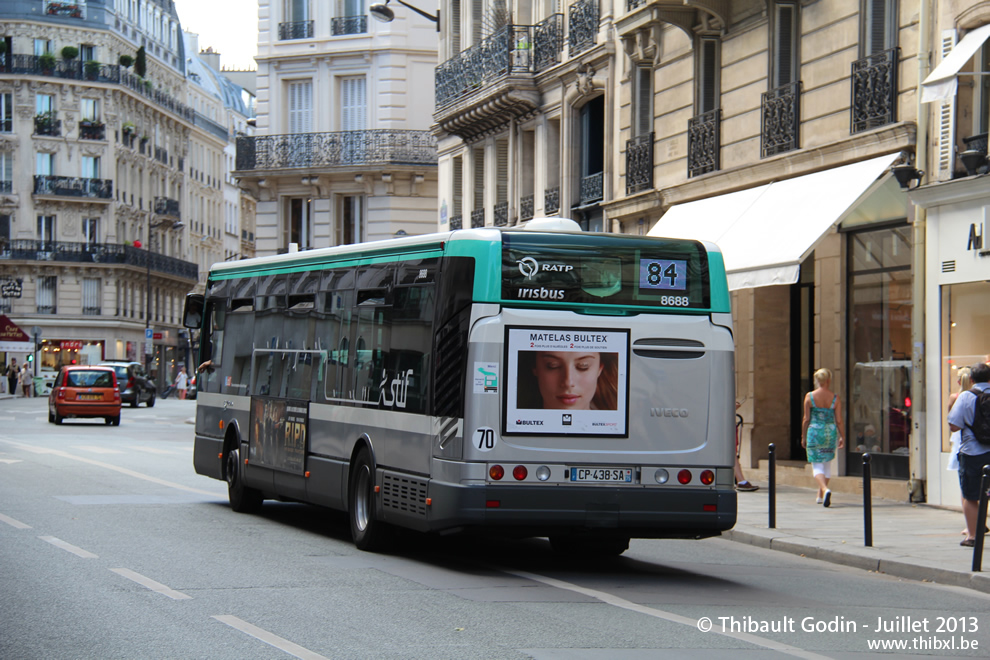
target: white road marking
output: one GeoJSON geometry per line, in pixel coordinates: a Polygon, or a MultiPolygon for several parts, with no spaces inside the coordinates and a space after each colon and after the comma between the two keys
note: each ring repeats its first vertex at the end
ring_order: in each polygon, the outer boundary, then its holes
{"type": "Polygon", "coordinates": [[[0,437],[0,441],[28,451],[42,450],[35,452],[50,454],[104,468],[153,483],[184,491],[211,497],[219,497],[218,493],[191,487],[150,476],[125,468],[92,459],[74,455],[60,450],[50,449],[42,449],[0,437]]]}
{"type": "Polygon", "coordinates": [[[40,539],[80,557],[90,559],[98,558],[98,555],[92,553],[54,537],[50,536],[39,536],[40,539]]]}
{"type": "MultiPolygon", "coordinates": [[[[588,596],[617,607],[698,629],[699,620],[635,603],[606,592],[591,589],[548,577],[523,571],[500,569],[505,572],[518,577],[588,596]]],[[[724,632],[712,627],[710,634],[718,634],[782,653],[810,660],[828,660],[827,656],[820,655],[792,646],[746,633],[724,632]]]]}
{"type": "Polygon", "coordinates": [[[157,448],[132,446],[130,449],[157,455],[187,455],[188,452],[186,452],[175,450],[170,450],[157,448]]]}
{"type": "Polygon", "coordinates": [[[129,569],[123,568],[111,568],[110,570],[115,573],[145,587],[150,590],[164,595],[175,600],[182,600],[191,599],[192,597],[181,592],[172,589],[160,583],[129,569]]]}
{"type": "Polygon", "coordinates": [[[124,452],[120,450],[95,446],[74,445],[72,449],[79,449],[99,454],[123,454],[124,452]]]}
{"type": "Polygon", "coordinates": [[[327,658],[260,628],[231,615],[214,615],[213,618],[244,633],[257,639],[301,660],[328,660],[327,658]]]}
{"type": "Polygon", "coordinates": [[[3,522],[15,528],[20,529],[30,529],[30,526],[10,517],[0,513],[0,522],[3,522]]]}
{"type": "Polygon", "coordinates": [[[11,464],[22,462],[20,459],[8,459],[0,458],[0,463],[11,464]]]}

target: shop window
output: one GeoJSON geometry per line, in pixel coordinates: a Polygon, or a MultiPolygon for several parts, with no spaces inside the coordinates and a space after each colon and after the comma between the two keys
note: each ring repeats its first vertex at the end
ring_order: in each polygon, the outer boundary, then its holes
{"type": "MultiPolygon", "coordinates": [[[[990,306],[990,282],[980,281],[942,286],[940,291],[941,303],[941,334],[942,339],[941,354],[941,411],[947,411],[949,395],[959,390],[957,383],[959,369],[990,360],[990,341],[987,337],[987,310],[990,306]]],[[[950,432],[942,414],[942,451],[949,451],[949,440],[950,432]]]]}
{"type": "Polygon", "coordinates": [[[911,370],[912,289],[911,268],[912,243],[910,226],[904,225],[851,233],[848,238],[849,274],[848,354],[849,362],[848,379],[847,434],[848,472],[856,474],[862,470],[861,454],[868,451],[873,457],[873,476],[908,479],[909,443],[912,413],[911,370]]]}

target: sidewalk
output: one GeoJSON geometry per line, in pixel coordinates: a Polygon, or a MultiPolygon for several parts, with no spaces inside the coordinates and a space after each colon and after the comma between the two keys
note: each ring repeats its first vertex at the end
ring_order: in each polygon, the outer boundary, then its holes
{"type": "MultiPolygon", "coordinates": [[[[778,484],[776,495],[776,528],[768,529],[769,494],[766,482],[758,482],[761,488],[757,492],[738,492],[738,515],[736,527],[722,536],[734,541],[910,579],[964,587],[990,593],[990,549],[984,548],[982,573],[972,573],[973,548],[959,546],[965,526],[961,512],[917,504],[873,498],[872,510],[873,547],[864,547],[864,511],[862,495],[833,492],[830,509],[815,503],[816,490],[778,484]]],[[[984,545],[990,545],[990,534],[984,545]]]]}

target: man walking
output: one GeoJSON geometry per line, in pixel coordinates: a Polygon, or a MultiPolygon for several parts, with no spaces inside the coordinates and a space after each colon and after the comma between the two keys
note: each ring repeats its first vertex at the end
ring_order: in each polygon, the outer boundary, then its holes
{"type": "Polygon", "coordinates": [[[971,367],[970,376],[974,384],[971,390],[960,393],[948,416],[950,431],[961,431],[959,451],[959,478],[962,495],[962,506],[967,528],[967,537],[960,544],[967,547],[974,546],[978,525],[986,525],[985,521],[977,521],[983,465],[990,465],[990,437],[983,435],[985,427],[990,423],[990,419],[986,419],[980,401],[986,397],[977,395],[990,390],[990,366],[984,363],[978,363],[971,367]]]}
{"type": "Polygon", "coordinates": [[[19,374],[19,370],[15,358],[11,358],[9,365],[6,372],[6,376],[8,384],[8,391],[12,396],[16,396],[17,392],[17,386],[19,374]]]}

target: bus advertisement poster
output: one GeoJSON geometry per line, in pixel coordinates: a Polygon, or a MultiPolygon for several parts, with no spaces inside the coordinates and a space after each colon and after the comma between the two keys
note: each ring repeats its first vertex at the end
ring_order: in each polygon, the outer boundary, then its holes
{"type": "Polygon", "coordinates": [[[629,335],[628,330],[552,328],[506,328],[505,433],[536,435],[581,435],[627,437],[627,419],[629,335]]]}
{"type": "Polygon", "coordinates": [[[300,400],[289,400],[252,396],[249,445],[249,459],[251,464],[299,474],[304,474],[308,426],[308,402],[300,400]]]}

